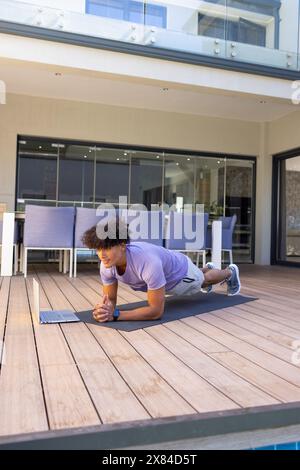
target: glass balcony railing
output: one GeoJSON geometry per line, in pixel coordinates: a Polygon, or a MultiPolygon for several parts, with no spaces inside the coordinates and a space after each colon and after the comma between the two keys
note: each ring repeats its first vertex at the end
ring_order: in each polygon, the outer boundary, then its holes
{"type": "Polygon", "coordinates": [[[27,3],[22,1],[0,0],[0,21],[23,24],[45,29],[65,32],[143,46],[153,49],[168,50],[208,57],[227,59],[233,62],[256,64],[285,70],[300,71],[299,49],[300,37],[299,19],[300,0],[165,0],[161,1],[153,0],[79,0],[75,2],[68,0],[57,1],[49,0],[38,0],[27,3]],[[56,3],[60,8],[52,8],[56,3]]]}

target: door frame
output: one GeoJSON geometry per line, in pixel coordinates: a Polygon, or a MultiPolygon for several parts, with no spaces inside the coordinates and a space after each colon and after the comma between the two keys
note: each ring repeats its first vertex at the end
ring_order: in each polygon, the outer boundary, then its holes
{"type": "Polygon", "coordinates": [[[300,156],[300,147],[293,149],[277,154],[273,155],[272,185],[272,204],[271,239],[271,265],[282,265],[287,266],[296,267],[300,268],[300,258],[299,263],[292,261],[286,261],[278,259],[278,240],[280,235],[279,230],[280,223],[279,219],[280,201],[280,163],[284,160],[300,156]]]}

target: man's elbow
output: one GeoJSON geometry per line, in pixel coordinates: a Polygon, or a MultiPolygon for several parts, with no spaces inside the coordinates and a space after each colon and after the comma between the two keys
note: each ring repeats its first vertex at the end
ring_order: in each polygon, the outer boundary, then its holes
{"type": "Polygon", "coordinates": [[[157,320],[161,319],[161,318],[163,315],[164,311],[164,307],[163,307],[159,309],[156,309],[152,314],[150,320],[157,320]]]}

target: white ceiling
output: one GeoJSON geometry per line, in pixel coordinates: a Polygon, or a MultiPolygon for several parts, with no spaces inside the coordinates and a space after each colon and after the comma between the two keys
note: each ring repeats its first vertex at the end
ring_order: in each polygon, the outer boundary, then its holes
{"type": "Polygon", "coordinates": [[[153,85],[127,81],[73,73],[62,71],[62,76],[56,76],[54,72],[61,72],[60,70],[47,68],[43,69],[31,64],[21,65],[1,62],[0,67],[0,80],[5,81],[7,93],[13,93],[34,96],[105,104],[109,105],[189,114],[211,116],[258,122],[271,121],[280,118],[299,109],[291,103],[263,97],[235,94],[207,93],[202,89],[198,91],[165,86],[167,90],[163,91],[161,84],[153,85]]]}

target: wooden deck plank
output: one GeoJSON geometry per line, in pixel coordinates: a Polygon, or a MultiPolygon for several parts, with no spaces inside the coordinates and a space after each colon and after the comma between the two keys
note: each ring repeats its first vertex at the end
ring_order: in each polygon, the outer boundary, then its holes
{"type": "MultiPolygon", "coordinates": [[[[289,365],[291,362],[291,350],[288,348],[280,345],[270,340],[266,339],[258,334],[252,333],[249,329],[239,326],[236,321],[235,323],[226,320],[226,313],[229,317],[231,309],[228,308],[223,310],[221,309],[215,312],[210,312],[210,314],[202,314],[201,319],[239,339],[244,341],[284,361],[289,365]]],[[[259,330],[260,326],[257,326],[257,330],[259,330]]],[[[300,374],[300,367],[299,369],[299,376],[300,374]]]]}
{"type": "Polygon", "coordinates": [[[115,423],[149,419],[150,415],[146,410],[143,405],[132,392],[130,388],[120,375],[110,360],[85,325],[73,325],[69,324],[63,326],[64,333],[70,346],[90,394],[101,417],[103,423],[115,423]]]}
{"type": "MultiPolygon", "coordinates": [[[[292,363],[293,342],[300,338],[300,281],[299,270],[280,267],[241,266],[242,294],[259,297],[253,302],[128,333],[86,324],[40,325],[29,315],[32,296],[31,278],[35,271],[41,282],[41,307],[47,309],[87,310],[101,301],[102,287],[97,270],[91,267],[80,271],[76,280],[59,274],[55,265],[29,265],[29,276],[25,283],[22,277],[0,278],[0,341],[5,335],[6,363],[0,370],[0,436],[55,429],[82,427],[102,423],[122,423],[161,417],[175,416],[280,403],[300,402],[300,367],[292,363]]],[[[118,304],[136,302],[146,299],[146,293],[136,292],[125,285],[119,284],[118,304]]],[[[225,292],[224,286],[215,290],[225,292]]]]}
{"type": "MultiPolygon", "coordinates": [[[[234,409],[240,407],[238,405],[216,389],[198,375],[143,330],[139,330],[131,332],[122,332],[121,334],[150,365],[182,396],[199,412],[206,412],[214,410],[234,409]]],[[[99,330],[99,334],[101,334],[101,340],[106,341],[105,335],[99,330]]],[[[164,328],[160,324],[158,328],[164,328]]]]}
{"type": "Polygon", "coordinates": [[[193,346],[166,328],[162,328],[158,326],[147,328],[147,333],[157,340],[166,348],[198,374],[215,388],[242,407],[250,407],[275,404],[280,402],[273,397],[260,390],[231,371],[220,365],[216,361],[193,346]]]}
{"type": "MultiPolygon", "coordinates": [[[[102,422],[107,423],[127,421],[138,419],[148,419],[149,415],[138,401],[129,388],[116,371],[85,325],[81,324],[62,324],[61,327],[67,340],[90,395],[91,396],[101,418],[102,422]],[[83,351],[87,352],[91,355],[82,355],[83,351]],[[126,403],[128,407],[124,407],[126,403]]],[[[61,308],[68,308],[74,310],[68,299],[69,298],[79,310],[84,309],[88,306],[90,309],[90,304],[74,287],[69,280],[54,273],[52,278],[48,276],[47,294],[56,308],[55,303],[60,296],[59,304],[61,308]],[[57,285],[54,280],[59,278],[59,283],[64,293],[63,298],[57,285]],[[50,283],[51,289],[48,288],[50,283]]]]}
{"type": "Polygon", "coordinates": [[[215,340],[220,342],[233,351],[239,354],[257,364],[276,375],[293,384],[300,386],[300,379],[299,368],[280,359],[222,330],[210,324],[199,316],[196,317],[183,319],[181,321],[215,340]]]}
{"type": "Polygon", "coordinates": [[[253,316],[249,317],[246,312],[241,312],[238,307],[231,307],[222,311],[213,313],[215,316],[244,329],[262,337],[266,339],[271,342],[288,349],[292,349],[292,345],[294,338],[298,338],[296,333],[293,337],[278,333],[269,328],[268,325],[253,321],[253,316]]]}
{"type": "MultiPolygon", "coordinates": [[[[131,389],[147,411],[153,417],[160,417],[173,416],[179,414],[190,414],[197,411],[191,406],[163,380],[120,335],[117,331],[101,328],[101,325],[97,326],[89,325],[89,329],[93,334],[114,365],[125,382],[131,389]]],[[[71,300],[76,310],[84,310],[90,302],[77,291],[67,278],[60,279],[60,286],[62,287],[67,298],[71,300]]],[[[55,274],[52,279],[56,279],[55,274]]]]}
{"type": "Polygon", "coordinates": [[[191,405],[167,384],[165,380],[155,371],[147,363],[121,336],[118,331],[91,325],[90,328],[99,343],[118,371],[121,376],[151,416],[156,418],[196,413],[196,411],[191,405]]]}
{"type": "MultiPolygon", "coordinates": [[[[55,429],[72,428],[100,424],[100,420],[91,399],[88,394],[85,386],[59,325],[40,325],[34,318],[34,326],[43,384],[50,425],[50,429],[55,429]]],[[[45,290],[49,296],[53,295],[53,286],[47,274],[39,273],[38,277],[41,287],[41,291],[45,290]]],[[[52,306],[50,302],[46,301],[45,294],[41,298],[41,308],[46,308],[52,311],[52,306]]],[[[27,277],[27,284],[29,288],[29,299],[32,304],[32,274],[27,277]]]]}
{"type": "MultiPolygon", "coordinates": [[[[84,284],[92,290],[94,291],[97,296],[98,300],[96,303],[98,303],[102,300],[103,292],[102,284],[99,281],[99,279],[97,280],[91,277],[87,276],[83,276],[79,278],[84,284]]],[[[118,302],[126,302],[126,299],[122,297],[122,292],[118,290],[118,302]]],[[[78,279],[77,277],[76,280],[78,279]]],[[[91,297],[92,298],[95,296],[91,297]]]]}
{"type": "Polygon", "coordinates": [[[275,301],[278,305],[278,307],[286,307],[287,305],[294,309],[298,309],[300,306],[300,300],[295,299],[290,296],[282,294],[279,295],[268,291],[267,287],[264,286],[260,288],[256,286],[257,287],[251,287],[247,283],[245,288],[243,289],[250,293],[248,294],[258,297],[262,297],[273,302],[275,301]]]}
{"type": "MultiPolygon", "coordinates": [[[[300,323],[298,319],[299,310],[293,312],[289,309],[287,313],[278,310],[275,305],[270,302],[268,305],[263,304],[257,301],[258,302],[253,302],[253,305],[248,305],[248,306],[253,314],[258,315],[271,320],[285,326],[291,327],[293,331],[298,331],[300,323]],[[289,316],[286,314],[289,313],[289,316]]],[[[241,305],[239,309],[243,310],[245,309],[245,305],[241,305]]]]}
{"type": "Polygon", "coordinates": [[[14,276],[11,280],[11,289],[8,308],[8,320],[5,335],[5,362],[2,366],[0,380],[0,392],[1,400],[0,413],[1,435],[8,435],[44,431],[48,430],[48,424],[38,363],[28,301],[24,279],[14,276]]]}
{"type": "MultiPolygon", "coordinates": [[[[300,389],[294,385],[284,380],[261,367],[237,353],[229,350],[216,352],[212,351],[207,351],[205,346],[203,346],[202,339],[204,335],[199,331],[190,326],[181,322],[169,322],[166,327],[175,331],[177,335],[189,342],[201,351],[206,353],[215,360],[243,378],[277,399],[284,402],[298,401],[300,397],[299,393],[300,389]],[[173,328],[175,324],[177,328],[173,328]],[[179,323],[183,326],[177,325],[179,323]]],[[[238,343],[237,345],[237,352],[238,350],[238,343]]]]}
{"type": "Polygon", "coordinates": [[[4,332],[6,323],[8,306],[10,289],[10,277],[4,277],[6,278],[1,278],[0,285],[0,340],[2,341],[4,336],[4,332]]]}
{"type": "Polygon", "coordinates": [[[247,287],[257,289],[262,289],[268,293],[272,293],[273,295],[281,297],[282,294],[284,299],[285,297],[292,298],[293,301],[300,301],[300,296],[298,288],[300,284],[296,282],[299,274],[297,272],[296,277],[294,276],[292,280],[285,276],[285,279],[282,278],[277,280],[273,278],[271,279],[264,279],[262,284],[257,282],[257,280],[250,277],[245,276],[245,280],[247,287]]]}
{"type": "Polygon", "coordinates": [[[296,402],[300,401],[300,388],[284,380],[265,369],[257,365],[235,352],[229,351],[228,352],[212,353],[211,356],[212,357],[221,364],[258,387],[279,400],[286,403],[296,402]]]}
{"type": "Polygon", "coordinates": [[[203,334],[198,331],[197,332],[192,328],[180,321],[176,319],[176,321],[169,322],[164,324],[165,328],[169,329],[178,335],[184,337],[184,339],[200,349],[206,353],[221,352],[230,351],[227,347],[211,338],[203,334]]]}

